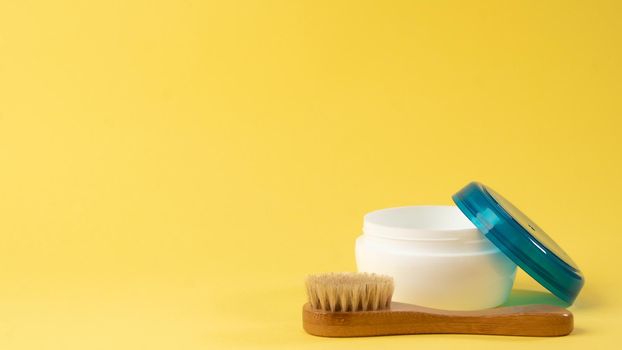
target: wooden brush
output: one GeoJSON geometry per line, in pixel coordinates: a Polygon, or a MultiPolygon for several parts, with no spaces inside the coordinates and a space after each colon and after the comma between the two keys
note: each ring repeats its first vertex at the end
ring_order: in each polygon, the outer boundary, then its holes
{"type": "Polygon", "coordinates": [[[347,337],[442,333],[529,336],[565,336],[573,330],[573,314],[564,308],[548,305],[532,305],[503,307],[474,311],[450,311],[434,309],[391,301],[393,290],[393,279],[388,276],[364,273],[325,273],[308,276],[306,282],[308,301],[303,307],[303,327],[309,334],[328,337],[347,337]]]}

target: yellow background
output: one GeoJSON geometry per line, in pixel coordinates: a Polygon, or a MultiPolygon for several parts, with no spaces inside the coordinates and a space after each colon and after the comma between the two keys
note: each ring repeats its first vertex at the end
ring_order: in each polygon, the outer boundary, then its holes
{"type": "MultiPolygon", "coordinates": [[[[602,349],[619,345],[622,285],[620,278],[622,143],[622,5],[617,1],[43,1],[0,0],[0,349],[315,349],[440,348],[522,349],[529,347],[602,349]],[[300,308],[305,299],[302,280],[308,272],[355,270],[353,245],[365,212],[394,205],[451,204],[451,195],[472,179],[482,181],[505,195],[550,233],[582,268],[588,282],[575,305],[576,331],[571,337],[548,339],[436,335],[328,340],[310,336],[301,331],[300,308]]],[[[526,294],[549,300],[541,287],[521,273],[511,302],[520,302],[526,294]]]]}

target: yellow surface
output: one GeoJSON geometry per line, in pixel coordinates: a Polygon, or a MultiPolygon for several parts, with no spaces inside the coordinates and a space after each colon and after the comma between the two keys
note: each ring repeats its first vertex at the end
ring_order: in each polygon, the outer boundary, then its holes
{"type": "MultiPolygon", "coordinates": [[[[620,345],[622,276],[614,267],[621,266],[622,156],[622,8],[619,1],[350,1],[0,1],[0,349],[380,349],[437,349],[612,348],[620,345]],[[566,249],[587,275],[586,287],[574,307],[577,328],[571,337],[547,339],[436,335],[350,339],[317,339],[301,331],[300,308],[305,299],[302,281],[307,272],[354,270],[353,241],[360,231],[363,214],[373,209],[412,204],[449,204],[451,195],[473,178],[489,184],[524,210],[566,249]]],[[[511,303],[550,299],[532,280],[520,274],[511,303]]]]}

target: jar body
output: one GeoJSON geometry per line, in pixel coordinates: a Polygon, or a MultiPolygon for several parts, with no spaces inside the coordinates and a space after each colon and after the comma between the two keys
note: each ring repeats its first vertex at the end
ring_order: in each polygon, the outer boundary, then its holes
{"type": "Polygon", "coordinates": [[[516,269],[516,265],[504,255],[490,242],[465,218],[461,218],[462,213],[454,206],[436,206],[434,207],[407,207],[386,209],[368,214],[365,219],[364,232],[356,241],[356,262],[359,271],[385,274],[393,277],[395,282],[394,301],[447,310],[473,310],[495,307],[506,301],[512,288],[516,269]],[[409,216],[405,221],[401,219],[404,215],[409,216]]]}

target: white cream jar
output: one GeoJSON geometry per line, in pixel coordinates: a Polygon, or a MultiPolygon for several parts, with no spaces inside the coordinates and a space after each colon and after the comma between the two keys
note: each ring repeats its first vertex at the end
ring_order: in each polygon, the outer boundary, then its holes
{"type": "Polygon", "coordinates": [[[495,307],[506,301],[512,287],[516,269],[516,265],[480,233],[464,214],[455,206],[411,206],[379,210],[367,214],[364,219],[363,234],[356,241],[356,259],[358,270],[362,272],[373,272],[392,276],[395,282],[394,301],[414,304],[427,307],[450,310],[473,310],[495,307]]]}

